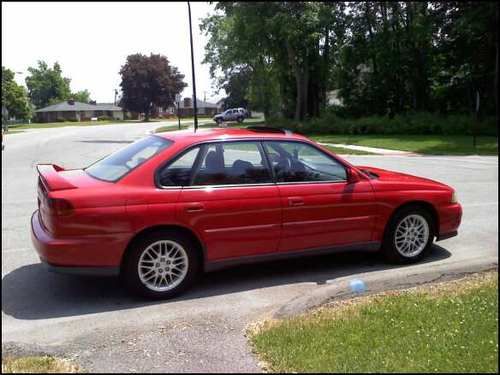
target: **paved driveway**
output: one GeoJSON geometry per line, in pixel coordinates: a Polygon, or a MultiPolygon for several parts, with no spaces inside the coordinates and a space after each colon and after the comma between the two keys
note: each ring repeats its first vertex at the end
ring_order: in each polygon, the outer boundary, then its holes
{"type": "MultiPolygon", "coordinates": [[[[16,342],[34,351],[39,347],[48,352],[63,352],[75,356],[86,368],[101,371],[259,371],[256,361],[250,353],[243,332],[247,322],[269,315],[288,301],[313,291],[324,284],[363,273],[387,273],[390,268],[375,255],[346,254],[283,261],[255,266],[245,266],[205,275],[197,286],[179,299],[161,302],[147,302],[128,296],[114,279],[79,278],[48,273],[42,268],[31,245],[29,223],[31,214],[36,208],[36,173],[34,167],[39,162],[54,162],[68,168],[82,167],[160,126],[156,123],[46,129],[30,133],[13,134],[6,137],[6,148],[2,153],[2,338],[4,347],[16,342]]],[[[357,165],[369,165],[411,173],[443,181],[455,187],[465,210],[459,236],[439,243],[432,255],[425,263],[404,268],[413,275],[433,265],[457,263],[467,264],[479,260],[496,264],[498,258],[498,157],[351,156],[346,159],[357,165]]]]}

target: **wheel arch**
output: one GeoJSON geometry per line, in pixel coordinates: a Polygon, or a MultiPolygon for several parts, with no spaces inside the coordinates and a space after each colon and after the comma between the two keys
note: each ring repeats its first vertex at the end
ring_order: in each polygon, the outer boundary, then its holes
{"type": "Polygon", "coordinates": [[[139,240],[144,238],[155,232],[175,232],[190,237],[194,241],[197,246],[197,252],[199,256],[200,262],[204,270],[206,256],[205,249],[203,243],[197,235],[192,230],[181,225],[173,224],[161,224],[144,228],[138,232],[131,238],[126,247],[121,259],[120,266],[120,273],[131,251],[131,249],[139,240]]]}
{"type": "Polygon", "coordinates": [[[439,236],[439,215],[437,210],[432,203],[425,201],[415,200],[411,200],[413,201],[408,201],[403,203],[395,208],[392,212],[385,226],[384,231],[384,238],[390,224],[397,213],[398,213],[402,210],[407,208],[414,207],[420,208],[426,210],[431,216],[433,220],[433,224],[434,236],[439,236]]]}

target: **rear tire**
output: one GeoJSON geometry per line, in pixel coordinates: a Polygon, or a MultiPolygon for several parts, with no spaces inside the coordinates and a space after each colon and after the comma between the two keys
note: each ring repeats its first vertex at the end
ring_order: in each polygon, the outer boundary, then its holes
{"type": "Polygon", "coordinates": [[[151,299],[167,299],[175,297],[190,287],[194,282],[199,273],[201,266],[196,244],[190,237],[169,231],[158,231],[138,240],[131,247],[122,269],[122,278],[128,290],[134,294],[151,299]]]}
{"type": "Polygon", "coordinates": [[[426,210],[417,206],[410,206],[399,210],[390,220],[385,231],[382,248],[383,255],[390,263],[405,264],[418,262],[430,252],[435,234],[435,224],[432,215],[426,210]]]}
{"type": "Polygon", "coordinates": [[[244,119],[243,117],[238,117],[237,120],[238,123],[242,123],[244,119]]]}

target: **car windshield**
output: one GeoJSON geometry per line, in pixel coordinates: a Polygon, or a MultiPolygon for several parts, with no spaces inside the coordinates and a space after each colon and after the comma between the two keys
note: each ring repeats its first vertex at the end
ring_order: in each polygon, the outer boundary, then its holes
{"type": "Polygon", "coordinates": [[[172,144],[173,142],[158,136],[148,136],[129,145],[117,151],[98,161],[85,169],[88,174],[93,177],[102,180],[113,182],[118,180],[126,174],[172,144]]]}

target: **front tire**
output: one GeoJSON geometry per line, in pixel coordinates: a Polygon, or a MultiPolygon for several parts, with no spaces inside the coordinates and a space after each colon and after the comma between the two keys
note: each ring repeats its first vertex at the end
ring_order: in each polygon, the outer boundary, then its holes
{"type": "Polygon", "coordinates": [[[243,117],[238,117],[237,120],[238,123],[242,123],[244,119],[243,117]]]}
{"type": "Polygon", "coordinates": [[[400,210],[393,216],[388,224],[384,237],[382,249],[384,255],[387,260],[392,263],[405,264],[418,262],[430,252],[435,234],[433,216],[426,210],[419,207],[408,207],[400,210]]]}
{"type": "Polygon", "coordinates": [[[124,282],[131,293],[152,299],[166,299],[175,297],[191,286],[198,275],[200,268],[200,260],[197,253],[197,246],[191,238],[168,231],[155,232],[137,241],[131,248],[122,270],[124,282]]]}

